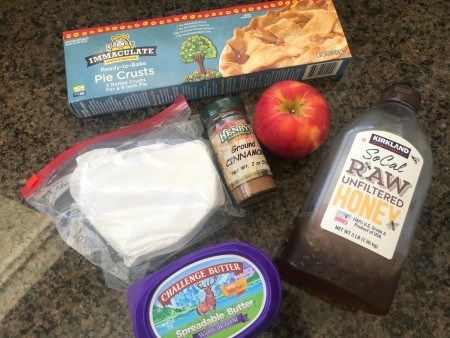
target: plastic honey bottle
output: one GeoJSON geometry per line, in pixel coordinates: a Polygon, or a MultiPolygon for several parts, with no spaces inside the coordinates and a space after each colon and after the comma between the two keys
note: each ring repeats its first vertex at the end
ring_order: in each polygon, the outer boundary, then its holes
{"type": "Polygon", "coordinates": [[[420,105],[420,94],[411,88],[400,86],[394,86],[383,93],[379,102],[346,125],[336,138],[294,223],[294,228],[281,257],[280,270],[287,277],[319,289],[323,293],[352,307],[374,314],[386,314],[389,310],[399,278],[431,180],[432,170],[432,155],[428,139],[417,123],[416,113],[420,105]]]}

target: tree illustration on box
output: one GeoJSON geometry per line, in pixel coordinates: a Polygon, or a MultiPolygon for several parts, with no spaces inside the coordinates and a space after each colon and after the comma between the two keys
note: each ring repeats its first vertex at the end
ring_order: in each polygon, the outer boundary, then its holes
{"type": "Polygon", "coordinates": [[[198,71],[190,73],[189,75],[185,77],[183,82],[194,82],[213,78],[222,77],[221,73],[217,70],[213,69],[205,69],[204,64],[204,60],[208,58],[217,58],[217,49],[209,39],[201,35],[195,35],[184,40],[181,46],[180,58],[183,63],[189,63],[196,62],[198,66],[198,71]]]}

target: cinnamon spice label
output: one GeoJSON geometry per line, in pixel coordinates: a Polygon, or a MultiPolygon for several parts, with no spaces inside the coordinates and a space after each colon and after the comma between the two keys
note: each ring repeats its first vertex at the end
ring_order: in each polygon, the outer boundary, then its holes
{"type": "Polygon", "coordinates": [[[243,119],[239,119],[225,123],[214,131],[210,138],[212,144],[217,154],[218,160],[223,172],[225,181],[227,182],[228,187],[232,190],[242,184],[256,178],[267,175],[272,175],[269,166],[258,141],[253,131],[252,125],[243,119]]]}

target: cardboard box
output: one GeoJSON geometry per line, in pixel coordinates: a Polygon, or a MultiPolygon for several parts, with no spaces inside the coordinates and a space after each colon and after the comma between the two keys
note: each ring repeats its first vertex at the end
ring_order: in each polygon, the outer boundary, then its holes
{"type": "Polygon", "coordinates": [[[235,93],[268,86],[276,82],[289,79],[301,81],[319,77],[341,75],[351,59],[349,48],[333,4],[331,0],[301,0],[268,2],[146,20],[64,32],[63,36],[69,105],[79,118],[170,103],[182,93],[189,100],[235,93]]]}

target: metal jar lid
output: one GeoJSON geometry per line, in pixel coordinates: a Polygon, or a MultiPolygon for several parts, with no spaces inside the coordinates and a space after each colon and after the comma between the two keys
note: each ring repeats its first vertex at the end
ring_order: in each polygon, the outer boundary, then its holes
{"type": "Polygon", "coordinates": [[[222,111],[227,111],[235,109],[245,111],[245,105],[242,100],[238,97],[225,97],[214,102],[203,109],[200,115],[201,121],[203,125],[205,124],[208,119],[216,115],[222,111]]]}

